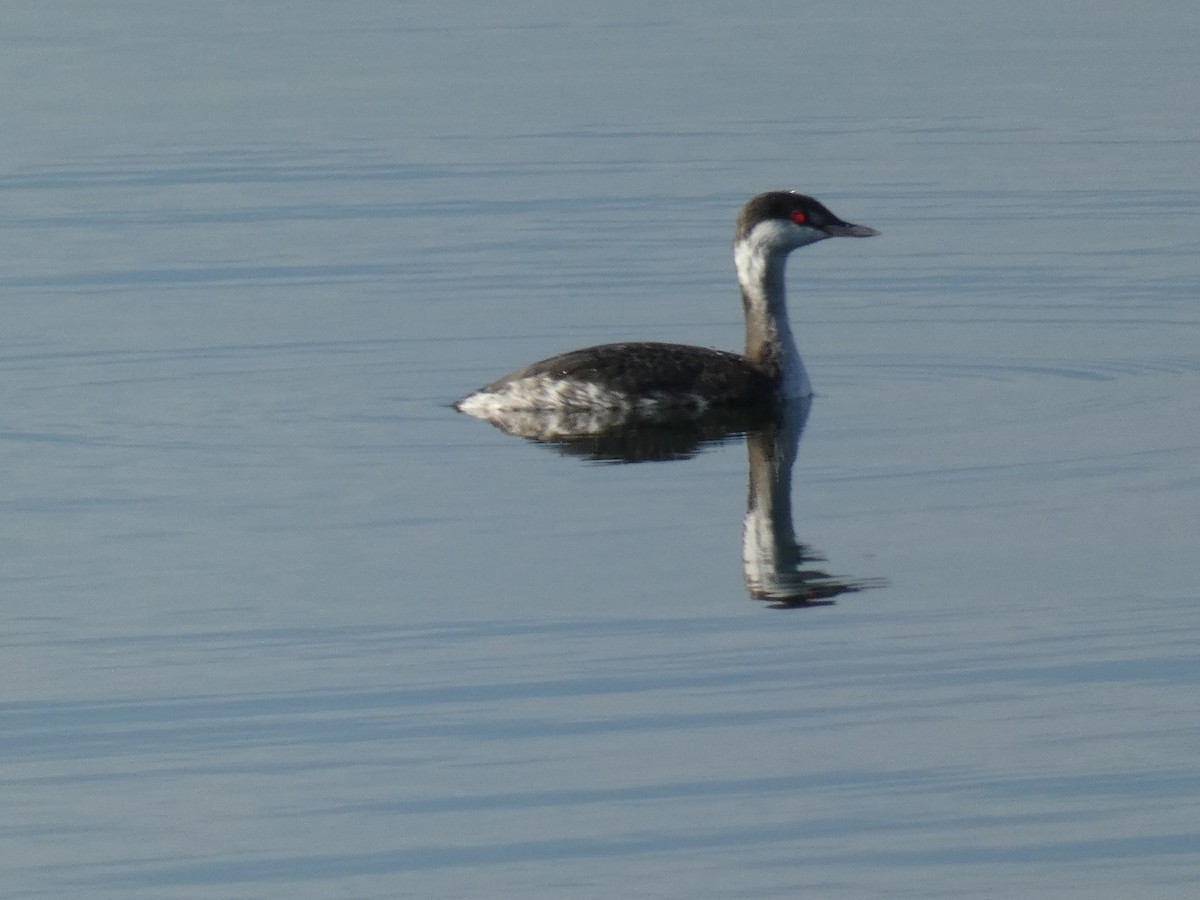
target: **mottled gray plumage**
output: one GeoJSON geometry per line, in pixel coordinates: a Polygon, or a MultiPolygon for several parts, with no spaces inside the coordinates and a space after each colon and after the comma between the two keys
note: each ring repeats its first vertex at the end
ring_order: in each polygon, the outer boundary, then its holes
{"type": "Polygon", "coordinates": [[[456,409],[491,420],[507,411],[562,408],[664,408],[703,410],[761,405],[782,396],[809,396],[812,391],[789,329],[784,287],[784,265],[791,250],[831,237],[863,237],[876,234],[875,230],[845,222],[814,198],[788,191],[772,191],[755,196],[741,209],[734,232],[734,257],[745,312],[746,351],[742,354],[678,344],[642,342],[610,344],[576,350],[534,363],[504,376],[457,402],[456,409]]]}
{"type": "Polygon", "coordinates": [[[513,382],[542,375],[554,379],[601,384],[607,389],[630,397],[651,396],[668,402],[671,395],[678,395],[680,404],[689,403],[689,398],[702,397],[711,406],[738,406],[761,400],[771,392],[775,380],[765,372],[753,366],[740,354],[687,345],[651,342],[626,342],[579,349],[533,363],[509,374],[480,389],[479,393],[494,393],[513,382]]]}

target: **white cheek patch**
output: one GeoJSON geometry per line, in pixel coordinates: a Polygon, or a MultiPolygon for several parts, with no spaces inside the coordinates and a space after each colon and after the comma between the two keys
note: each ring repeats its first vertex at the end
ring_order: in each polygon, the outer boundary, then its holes
{"type": "Polygon", "coordinates": [[[734,245],[734,259],[738,280],[752,300],[765,302],[767,298],[762,294],[761,287],[769,282],[771,266],[777,267],[780,274],[787,253],[794,249],[825,239],[829,236],[819,229],[782,220],[767,220],[757,224],[739,241],[734,245]]]}

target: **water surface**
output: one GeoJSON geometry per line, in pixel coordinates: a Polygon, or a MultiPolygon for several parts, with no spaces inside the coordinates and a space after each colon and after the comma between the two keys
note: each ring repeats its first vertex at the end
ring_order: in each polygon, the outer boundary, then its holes
{"type": "Polygon", "coordinates": [[[360,2],[183,6],[58,4],[15,11],[5,29],[0,182],[5,322],[0,344],[4,628],[0,704],[2,897],[758,897],[781,896],[1193,897],[1200,854],[1195,727],[1200,439],[1196,53],[1200,17],[1190,3],[843,7],[524,3],[508,8],[360,2]],[[728,246],[735,212],[749,194],[783,185],[804,190],[883,236],[799,250],[789,270],[798,340],[817,391],[791,477],[794,529],[832,575],[888,581],[819,609],[773,610],[747,596],[741,552],[749,457],[740,438],[669,463],[599,464],[514,438],[449,410],[454,398],[522,363],[587,343],[643,338],[737,348],[742,329],[728,246]]]}

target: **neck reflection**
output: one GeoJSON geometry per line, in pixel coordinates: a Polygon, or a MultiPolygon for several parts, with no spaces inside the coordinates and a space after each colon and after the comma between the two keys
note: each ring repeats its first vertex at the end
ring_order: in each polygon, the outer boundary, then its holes
{"type": "Polygon", "coordinates": [[[812,565],[826,559],[809,544],[796,539],[792,508],[792,473],[812,398],[795,398],[758,409],[719,412],[697,417],[647,416],[612,410],[574,412],[525,410],[488,418],[491,424],[509,434],[551,447],[562,454],[605,463],[631,463],[686,460],[708,447],[745,437],[749,461],[747,510],[742,528],[742,568],[748,596],[766,603],[772,608],[788,609],[830,605],[842,594],[886,586],[886,578],[846,578],[812,565]]]}

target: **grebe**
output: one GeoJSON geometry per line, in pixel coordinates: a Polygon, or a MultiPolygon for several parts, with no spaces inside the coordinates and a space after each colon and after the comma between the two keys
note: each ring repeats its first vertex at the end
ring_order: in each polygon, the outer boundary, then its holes
{"type": "Polygon", "coordinates": [[[786,258],[792,250],[832,237],[868,237],[880,233],[872,228],[845,222],[814,198],[789,191],[771,191],[754,196],[739,213],[734,236],[733,254],[745,312],[746,336],[745,355],[693,346],[652,342],[616,343],[580,349],[534,363],[498,379],[455,403],[456,410],[485,420],[526,410],[615,410],[632,414],[699,414],[711,409],[732,409],[763,404],[778,398],[809,397],[813,391],[789,329],[784,280],[786,258]]]}

